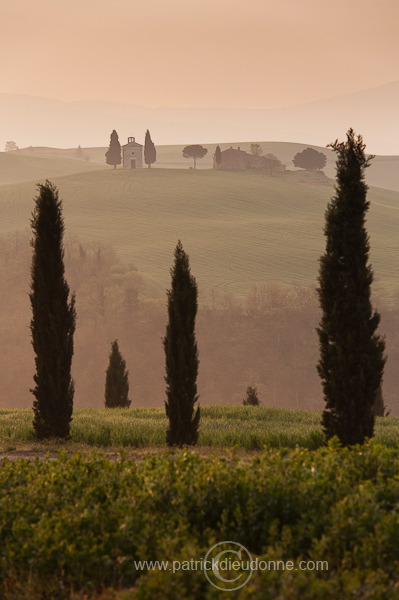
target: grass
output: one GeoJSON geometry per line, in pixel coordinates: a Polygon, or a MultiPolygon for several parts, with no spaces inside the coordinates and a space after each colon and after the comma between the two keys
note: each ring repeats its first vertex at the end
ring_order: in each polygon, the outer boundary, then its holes
{"type": "MultiPolygon", "coordinates": [[[[173,257],[173,250],[179,237],[190,257],[191,268],[201,289],[213,289],[243,297],[255,285],[272,284],[301,286],[314,285],[318,270],[318,260],[324,249],[324,211],[333,191],[331,180],[299,172],[290,172],[274,178],[262,173],[225,173],[208,170],[199,171],[163,169],[133,171],[105,169],[96,172],[80,173],[54,179],[64,201],[64,213],[67,235],[75,235],[86,242],[107,243],[113,246],[126,265],[134,265],[144,274],[153,294],[162,296],[169,285],[169,270],[173,257]]],[[[386,298],[394,298],[399,277],[399,248],[396,241],[399,224],[399,193],[373,189],[370,193],[371,206],[368,223],[372,246],[371,259],[375,272],[377,285],[386,298]]],[[[0,187],[0,235],[28,228],[32,206],[32,199],[36,192],[34,183],[25,183],[0,187]]]]}
{"type": "MultiPolygon", "coordinates": [[[[95,446],[112,450],[124,447],[130,449],[149,449],[155,451],[165,449],[165,435],[168,421],[162,408],[136,408],[134,409],[75,409],[72,425],[72,438],[70,442],[46,442],[41,444],[34,439],[32,427],[32,411],[28,409],[16,409],[0,410],[0,450],[4,452],[21,451],[54,451],[62,447],[75,451],[95,446]]],[[[320,424],[320,414],[316,412],[264,407],[220,406],[201,407],[201,420],[199,446],[200,450],[230,448],[251,451],[260,450],[265,447],[282,448],[293,448],[297,446],[313,450],[323,445],[324,440],[320,424]]],[[[375,442],[391,447],[397,447],[399,443],[399,418],[377,419],[375,442]]]]}

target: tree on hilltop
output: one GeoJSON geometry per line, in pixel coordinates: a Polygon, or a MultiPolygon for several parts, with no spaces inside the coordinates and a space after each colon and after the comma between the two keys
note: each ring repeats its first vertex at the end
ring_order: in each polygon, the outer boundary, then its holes
{"type": "Polygon", "coordinates": [[[64,251],[63,244],[64,224],[62,214],[62,202],[59,198],[57,189],[50,181],[38,186],[39,194],[35,199],[35,205],[31,222],[34,237],[32,241],[33,251],[31,274],[30,300],[32,309],[31,331],[35,360],[36,372],[34,376],[35,388],[31,391],[35,397],[33,405],[34,415],[33,424],[36,436],[40,439],[54,437],[67,439],[70,435],[70,423],[72,419],[74,385],[71,375],[71,365],[73,353],[73,338],[76,320],[75,303],[74,294],[69,301],[69,287],[64,276],[64,251]]]}
{"type": "Polygon", "coordinates": [[[154,144],[151,138],[149,130],[147,129],[145,136],[144,151],[144,156],[145,164],[147,164],[149,169],[150,167],[151,169],[151,165],[156,162],[156,149],[154,144]]]}
{"type": "Polygon", "coordinates": [[[105,393],[105,408],[129,408],[131,402],[128,397],[129,391],[128,371],[126,369],[126,363],[119,349],[118,342],[116,339],[112,344],[109,359],[109,364],[106,372],[105,393]]]}
{"type": "Polygon", "coordinates": [[[305,169],[309,171],[314,171],[323,169],[326,165],[327,161],[327,158],[325,154],[309,147],[294,156],[293,162],[294,166],[305,169]]]}
{"type": "Polygon", "coordinates": [[[195,445],[197,441],[200,416],[200,408],[194,406],[198,403],[197,386],[197,380],[199,360],[195,332],[195,322],[198,304],[198,294],[196,282],[190,271],[189,259],[183,248],[180,239],[174,252],[175,260],[174,265],[171,271],[172,284],[168,294],[168,322],[163,343],[165,353],[166,371],[166,389],[167,399],[165,403],[166,412],[169,422],[166,441],[169,446],[195,445]]]}
{"type": "Polygon", "coordinates": [[[317,369],[321,378],[326,406],[322,418],[323,429],[328,439],[336,435],[345,446],[360,443],[373,436],[375,418],[373,409],[382,380],[385,361],[385,342],[377,333],[380,315],[372,309],[370,297],[373,272],[368,262],[370,246],[365,224],[365,216],[369,206],[367,199],[367,186],[364,180],[364,173],[372,158],[365,155],[365,146],[360,135],[356,137],[354,131],[349,129],[345,143],[336,141],[330,145],[337,154],[337,183],[335,195],[327,207],[325,228],[326,250],[320,261],[318,294],[323,317],[317,330],[320,344],[320,358],[317,369]]]}
{"type": "Polygon", "coordinates": [[[250,147],[250,151],[252,155],[256,156],[260,156],[263,154],[263,150],[259,143],[252,143],[250,147]]]}
{"type": "Polygon", "coordinates": [[[196,169],[196,160],[202,158],[207,154],[208,150],[201,145],[189,145],[184,148],[182,152],[184,157],[187,158],[193,158],[194,164],[194,169],[196,169]]]}
{"type": "Polygon", "coordinates": [[[19,150],[19,149],[17,145],[14,141],[7,141],[5,145],[5,152],[10,152],[19,150]]]}
{"type": "Polygon", "coordinates": [[[113,130],[110,137],[110,142],[108,150],[105,154],[106,158],[106,164],[115,166],[114,167],[115,170],[119,164],[120,165],[122,161],[121,156],[121,147],[118,136],[117,131],[113,130]]]}

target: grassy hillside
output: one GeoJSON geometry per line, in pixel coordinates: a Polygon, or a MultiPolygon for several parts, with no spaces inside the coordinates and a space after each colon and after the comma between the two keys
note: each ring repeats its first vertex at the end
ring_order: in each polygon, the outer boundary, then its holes
{"type": "MultiPolygon", "coordinates": [[[[201,288],[215,288],[242,296],[255,284],[309,285],[316,282],[319,257],[324,248],[323,227],[326,204],[333,192],[333,182],[322,176],[313,176],[304,172],[290,172],[278,177],[257,173],[225,173],[208,170],[203,171],[162,169],[128,171],[112,169],[53,178],[64,200],[64,213],[67,233],[77,235],[81,240],[112,244],[126,264],[133,264],[157,286],[161,295],[169,284],[169,270],[173,257],[173,250],[179,237],[190,256],[192,269],[201,288]]],[[[372,257],[377,285],[386,296],[393,297],[399,281],[399,248],[397,244],[397,233],[399,225],[399,194],[387,190],[370,189],[371,204],[368,226],[371,237],[372,257]]],[[[0,187],[0,234],[28,228],[35,186],[32,182],[0,187]]]]}
{"type": "Polygon", "coordinates": [[[0,185],[29,181],[36,181],[47,178],[51,178],[81,172],[93,171],[99,169],[99,165],[85,160],[77,160],[74,156],[75,150],[70,151],[70,156],[51,152],[41,154],[27,151],[23,152],[0,152],[0,185]]]}

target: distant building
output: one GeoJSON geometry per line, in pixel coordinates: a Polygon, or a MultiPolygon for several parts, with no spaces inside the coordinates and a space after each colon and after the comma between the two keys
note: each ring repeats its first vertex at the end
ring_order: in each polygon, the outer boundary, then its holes
{"type": "Polygon", "coordinates": [[[122,146],[122,163],[124,168],[134,169],[135,168],[143,168],[143,146],[135,141],[135,137],[128,137],[128,143],[122,146]]]}
{"type": "Polygon", "coordinates": [[[280,161],[271,159],[264,156],[259,156],[253,155],[241,150],[239,146],[237,149],[231,147],[221,152],[221,161],[218,165],[215,160],[213,165],[215,169],[222,170],[244,170],[253,169],[262,170],[275,173],[285,171],[286,167],[280,161]]]}

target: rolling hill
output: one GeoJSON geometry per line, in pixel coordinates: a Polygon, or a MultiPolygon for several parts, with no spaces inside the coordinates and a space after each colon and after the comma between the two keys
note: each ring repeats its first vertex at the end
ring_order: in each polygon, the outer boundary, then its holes
{"type": "MultiPolygon", "coordinates": [[[[10,183],[35,180],[94,170],[102,168],[111,169],[105,165],[104,158],[107,147],[92,147],[82,149],[84,156],[87,160],[76,160],[76,148],[65,149],[41,147],[30,147],[16,152],[0,153],[0,185],[10,183]]],[[[331,178],[335,177],[335,154],[331,149],[312,145],[295,143],[258,141],[262,148],[264,154],[271,153],[275,154],[289,170],[295,170],[292,160],[295,154],[302,151],[309,146],[327,155],[327,164],[324,170],[326,175],[331,178]]],[[[371,167],[366,171],[367,182],[372,186],[399,191],[399,156],[377,156],[373,159],[371,167]]],[[[191,165],[191,160],[182,156],[182,145],[157,146],[157,162],[152,168],[188,169],[191,165]]],[[[216,144],[204,144],[208,151],[207,155],[197,162],[197,169],[210,169],[213,165],[213,156],[216,144]]],[[[232,147],[238,147],[250,153],[251,142],[220,143],[221,150],[232,147]]]]}
{"type": "Polygon", "coordinates": [[[72,174],[79,172],[96,171],[99,169],[99,165],[83,160],[78,160],[74,157],[75,149],[67,154],[55,151],[44,153],[39,152],[33,153],[33,148],[32,150],[8,152],[0,152],[0,185],[30,181],[37,181],[49,178],[72,174]]]}
{"type": "MultiPolygon", "coordinates": [[[[278,177],[252,172],[244,173],[163,169],[133,171],[105,169],[51,178],[59,187],[64,203],[64,213],[67,235],[74,235],[85,241],[111,244],[126,264],[133,264],[146,276],[152,295],[163,295],[169,284],[169,271],[173,258],[173,251],[179,237],[190,257],[192,269],[201,290],[219,289],[241,297],[247,294],[252,286],[273,283],[283,285],[315,285],[319,258],[324,248],[323,227],[326,204],[333,192],[333,181],[322,175],[315,176],[302,171],[288,172],[278,177]]],[[[399,223],[399,193],[372,187],[369,194],[371,205],[368,222],[372,250],[371,259],[375,273],[376,289],[387,298],[392,299],[397,292],[399,277],[399,248],[397,242],[399,223]]],[[[0,235],[28,228],[35,188],[33,181],[0,186],[0,235]]]]}

